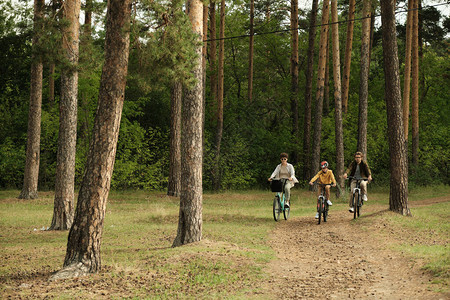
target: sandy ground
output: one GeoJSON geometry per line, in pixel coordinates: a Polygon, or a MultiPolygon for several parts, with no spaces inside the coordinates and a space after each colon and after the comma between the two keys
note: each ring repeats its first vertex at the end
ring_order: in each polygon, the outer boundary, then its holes
{"type": "MultiPolygon", "coordinates": [[[[411,232],[394,232],[388,229],[386,225],[374,222],[364,221],[378,214],[388,213],[386,207],[368,206],[363,206],[361,220],[353,221],[353,215],[346,211],[336,212],[331,208],[328,222],[318,225],[314,217],[293,217],[287,221],[280,221],[276,231],[272,235],[270,245],[277,253],[278,259],[273,261],[267,271],[273,275],[268,285],[263,288],[266,296],[275,294],[277,298],[289,299],[450,299],[450,295],[444,295],[432,291],[430,283],[432,279],[431,275],[421,269],[419,263],[405,257],[401,253],[390,248],[391,244],[403,234],[411,235],[411,232]]],[[[412,205],[426,205],[443,201],[450,201],[450,197],[443,197],[416,202],[412,205]]],[[[290,214],[295,216],[295,207],[290,214]]]]}

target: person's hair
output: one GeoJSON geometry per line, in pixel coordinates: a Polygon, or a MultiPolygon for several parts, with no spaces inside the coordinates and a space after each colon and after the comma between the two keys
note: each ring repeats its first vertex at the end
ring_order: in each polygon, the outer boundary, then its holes
{"type": "Polygon", "coordinates": [[[280,154],[280,159],[286,157],[284,158],[288,158],[288,154],[283,152],[283,153],[280,154]]]}
{"type": "Polygon", "coordinates": [[[364,156],[362,152],[358,151],[359,152],[356,152],[354,156],[359,155],[360,155],[362,159],[364,156]]]}

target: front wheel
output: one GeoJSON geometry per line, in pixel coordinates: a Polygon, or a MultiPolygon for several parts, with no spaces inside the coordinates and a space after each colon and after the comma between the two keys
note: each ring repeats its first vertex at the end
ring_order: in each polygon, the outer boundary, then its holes
{"type": "Polygon", "coordinates": [[[325,209],[323,211],[323,221],[326,222],[327,222],[328,212],[328,208],[329,210],[328,203],[327,205],[325,201],[325,209]]]}
{"type": "Polygon", "coordinates": [[[358,195],[357,207],[356,208],[357,217],[359,218],[360,216],[360,209],[362,205],[362,202],[361,195],[358,195]]]}
{"type": "Polygon", "coordinates": [[[322,206],[323,208],[323,204],[320,198],[318,201],[318,224],[322,223],[321,222],[322,213],[323,209],[322,206]]]}
{"type": "Polygon", "coordinates": [[[275,221],[278,221],[280,219],[281,209],[280,201],[279,196],[275,196],[274,200],[273,201],[273,216],[275,221]]]}
{"type": "Polygon", "coordinates": [[[356,192],[353,194],[353,198],[354,218],[355,219],[356,219],[358,215],[359,217],[359,198],[360,196],[358,192],[356,192]]]}
{"type": "Polygon", "coordinates": [[[290,206],[288,207],[287,208],[285,204],[283,212],[284,218],[286,220],[288,220],[290,213],[290,206]]]}

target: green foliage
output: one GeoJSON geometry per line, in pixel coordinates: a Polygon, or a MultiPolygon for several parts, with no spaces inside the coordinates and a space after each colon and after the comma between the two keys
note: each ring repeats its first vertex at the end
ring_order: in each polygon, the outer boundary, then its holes
{"type": "Polygon", "coordinates": [[[197,37],[192,31],[189,19],[184,11],[183,6],[184,2],[179,0],[174,1],[162,2],[143,0],[141,2],[142,16],[135,15],[133,31],[135,50],[132,51],[130,69],[130,74],[144,91],[148,91],[152,89],[161,89],[171,85],[171,82],[180,81],[187,86],[192,85],[195,79],[190,71],[195,61],[196,54],[194,49],[197,44],[197,37]]]}
{"type": "Polygon", "coordinates": [[[17,147],[10,137],[7,137],[4,142],[0,144],[0,174],[2,174],[0,178],[0,186],[8,188],[19,188],[21,182],[17,179],[23,178],[23,168],[25,161],[26,154],[25,153],[25,146],[17,147]]]}
{"type": "MultiPolygon", "coordinates": [[[[298,142],[292,135],[292,114],[290,106],[290,51],[289,14],[284,1],[272,0],[255,2],[254,73],[253,98],[251,102],[247,99],[248,58],[249,42],[248,37],[225,39],[224,110],[224,125],[220,159],[220,174],[222,189],[267,188],[267,178],[279,162],[279,152],[297,153],[302,157],[304,105],[304,92],[306,76],[313,76],[313,116],[314,108],[316,74],[305,74],[308,30],[303,28],[309,23],[307,14],[301,15],[299,76],[299,113],[300,137],[298,142]],[[270,8],[270,18],[267,18],[267,4],[270,8]]],[[[172,82],[181,81],[186,87],[193,82],[190,71],[195,55],[193,49],[195,38],[191,31],[191,24],[184,10],[184,1],[146,1],[136,3],[133,19],[129,72],[116,160],[112,183],[112,188],[164,189],[167,183],[169,156],[170,98],[172,82]]],[[[2,158],[0,168],[5,176],[0,179],[0,188],[21,186],[26,142],[31,53],[32,7],[12,6],[10,0],[0,3],[0,94],[0,129],[0,145],[2,158]]],[[[425,31],[421,69],[426,89],[420,92],[420,133],[419,166],[410,166],[410,187],[439,183],[449,184],[450,138],[450,123],[448,74],[450,69],[448,52],[444,46],[448,39],[441,36],[448,21],[438,12],[428,9],[423,12],[425,31]]],[[[44,82],[39,185],[41,189],[50,189],[54,187],[58,128],[59,73],[65,64],[58,54],[61,28],[66,25],[58,12],[45,21],[44,48],[39,49],[44,58],[44,82]],[[51,61],[56,63],[56,95],[54,104],[48,101],[48,65],[51,61]]],[[[92,36],[80,35],[78,132],[76,164],[76,184],[80,184],[84,171],[96,111],[103,59],[104,29],[100,25],[93,28],[92,36]]],[[[375,28],[370,65],[368,120],[368,162],[372,169],[376,185],[388,185],[390,173],[384,90],[383,53],[379,28],[375,28]]],[[[345,166],[352,161],[357,143],[361,22],[355,22],[348,111],[343,120],[344,128],[345,166]]],[[[206,72],[205,109],[204,190],[211,190],[216,128],[216,107],[210,89],[211,74],[208,59],[206,72]]],[[[249,30],[249,5],[244,0],[227,3],[225,37],[246,35],[249,30]]],[[[331,168],[335,168],[335,142],[333,84],[330,80],[330,112],[323,117],[321,151],[321,158],[328,160],[331,168]]],[[[95,24],[102,24],[105,2],[95,2],[95,24]]],[[[344,22],[340,27],[341,60],[344,56],[346,26],[344,22]]],[[[399,31],[399,59],[403,66],[404,35],[399,31]]],[[[297,175],[304,173],[302,162],[294,162],[297,175]]],[[[216,17],[218,30],[220,5],[217,5],[216,17]]],[[[317,64],[318,38],[317,34],[315,56],[317,64]]],[[[342,11],[341,20],[346,18],[346,12],[342,11]]],[[[50,17],[51,11],[48,6],[46,12],[50,17]]],[[[411,138],[408,151],[411,156],[411,138]]]]}
{"type": "Polygon", "coordinates": [[[113,188],[118,188],[122,189],[129,188],[135,188],[157,190],[161,190],[167,185],[168,167],[168,132],[157,129],[150,128],[145,130],[136,122],[130,122],[125,115],[122,120],[120,133],[113,176],[111,184],[113,188]]]}

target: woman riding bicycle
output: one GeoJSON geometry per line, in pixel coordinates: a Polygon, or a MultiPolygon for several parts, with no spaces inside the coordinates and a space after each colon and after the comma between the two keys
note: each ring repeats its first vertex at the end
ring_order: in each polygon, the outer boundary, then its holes
{"type": "Polygon", "coordinates": [[[295,176],[295,171],[293,165],[289,163],[287,163],[288,158],[288,154],[286,153],[281,153],[280,156],[281,163],[277,166],[272,174],[269,178],[270,179],[267,180],[272,181],[272,179],[288,179],[288,180],[285,185],[284,190],[286,197],[286,206],[289,207],[290,201],[290,190],[294,185],[294,184],[299,182],[295,176]]]}
{"type": "MultiPolygon", "coordinates": [[[[362,199],[367,202],[367,182],[370,182],[372,179],[370,167],[368,165],[363,159],[363,155],[362,152],[356,152],[354,156],[354,160],[349,166],[343,176],[345,180],[349,174],[353,178],[351,181],[351,191],[353,191],[356,186],[357,179],[368,179],[368,181],[361,181],[360,184],[362,199]]],[[[349,207],[349,212],[353,213],[354,211],[352,200],[352,193],[350,193],[349,207]]]]}
{"type": "MultiPolygon", "coordinates": [[[[328,169],[328,162],[326,161],[322,161],[321,164],[321,170],[310,180],[309,185],[313,185],[316,180],[318,179],[320,184],[331,184],[332,182],[332,186],[336,186],[336,181],[334,175],[332,171],[328,169]]],[[[330,199],[330,186],[328,185],[329,186],[319,187],[318,190],[318,195],[320,195],[322,191],[322,188],[325,188],[325,192],[327,200],[328,205],[331,206],[332,202],[328,199],[330,199]]],[[[319,212],[317,212],[315,218],[319,218],[319,212]]]]}

